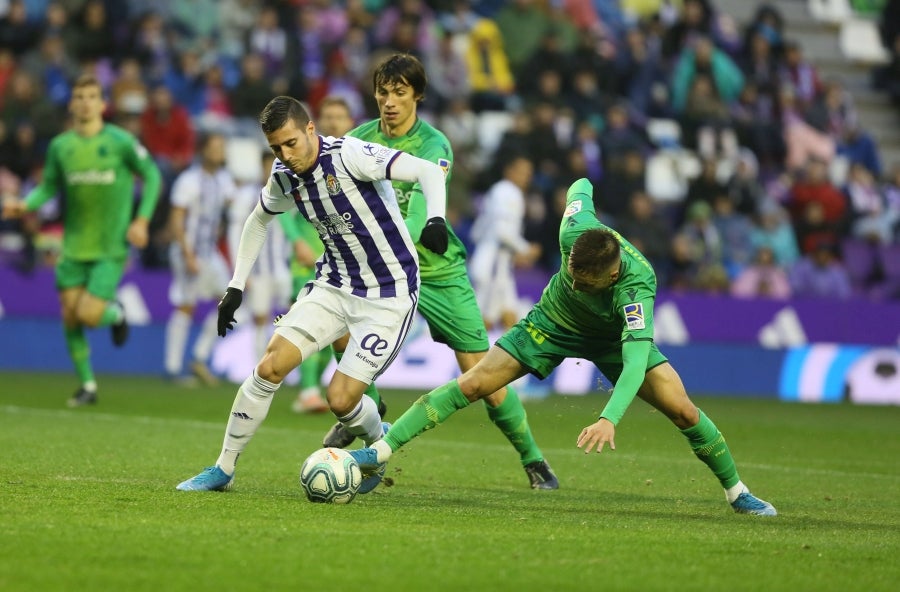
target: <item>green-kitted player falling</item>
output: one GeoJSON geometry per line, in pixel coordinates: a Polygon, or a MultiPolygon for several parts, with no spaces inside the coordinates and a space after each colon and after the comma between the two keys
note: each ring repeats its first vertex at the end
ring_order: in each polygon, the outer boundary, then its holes
{"type": "Polygon", "coordinates": [[[593,203],[593,186],[583,178],[570,185],[559,233],[562,264],[529,314],[501,337],[482,360],[462,376],[420,398],[393,425],[385,437],[368,448],[351,451],[365,473],[380,473],[391,454],[422,432],[431,429],[462,408],[529,372],[543,379],[568,356],[591,360],[616,387],[597,421],[583,429],[576,442],[586,453],[595,448],[599,453],[607,443],[614,450],[615,428],[636,395],[667,416],[682,432],[696,456],[708,466],[724,488],[726,497],[735,512],[769,516],[777,514],[774,506],[752,495],[741,481],[725,439],[710,419],[691,402],[676,371],[653,343],[653,310],[657,282],[651,265],[627,240],[597,219],[593,203]]]}

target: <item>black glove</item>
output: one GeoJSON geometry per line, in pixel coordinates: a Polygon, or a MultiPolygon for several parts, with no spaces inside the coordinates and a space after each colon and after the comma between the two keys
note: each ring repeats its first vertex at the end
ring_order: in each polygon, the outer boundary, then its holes
{"type": "Polygon", "coordinates": [[[229,287],[224,295],[218,304],[218,317],[217,322],[218,336],[225,337],[227,330],[233,329],[236,322],[234,315],[236,311],[240,306],[242,301],[242,291],[235,288],[229,287]]]}
{"type": "Polygon", "coordinates": [[[434,217],[428,220],[421,234],[420,243],[429,250],[437,254],[442,255],[447,251],[449,240],[448,230],[444,218],[438,217],[434,217]]]}

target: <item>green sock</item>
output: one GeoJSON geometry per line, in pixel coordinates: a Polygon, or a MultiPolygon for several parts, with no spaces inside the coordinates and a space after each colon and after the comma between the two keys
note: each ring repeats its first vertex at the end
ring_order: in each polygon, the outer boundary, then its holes
{"type": "Polygon", "coordinates": [[[535,441],[528,423],[526,412],[516,392],[511,386],[507,386],[507,394],[502,404],[496,407],[492,407],[485,402],[485,406],[488,416],[519,453],[523,465],[542,460],[543,456],[535,441]]]}
{"type": "Polygon", "coordinates": [[[91,365],[90,358],[90,347],[85,334],[83,327],[80,326],[72,328],[64,328],[65,340],[69,354],[82,385],[94,382],[95,379],[91,365]]]}
{"type": "Polygon", "coordinates": [[[715,425],[702,411],[698,409],[700,418],[698,424],[687,429],[681,430],[689,442],[696,456],[708,466],[716,476],[724,488],[730,488],[740,481],[734,460],[724,438],[715,425]]]}
{"type": "MultiPolygon", "coordinates": [[[[373,381],[363,393],[368,396],[375,401],[376,406],[379,406],[381,403],[381,399],[380,394],[373,381]]],[[[339,352],[335,351],[334,356],[338,363],[340,362],[343,356],[343,352],[339,352]]]]}
{"type": "Polygon", "coordinates": [[[441,423],[458,410],[462,409],[469,405],[468,399],[462,394],[457,381],[454,380],[421,397],[393,424],[384,439],[391,449],[395,451],[423,432],[432,428],[441,423]]]}
{"type": "Polygon", "coordinates": [[[101,316],[98,326],[103,327],[112,325],[121,321],[124,316],[124,311],[121,306],[117,302],[109,301],[101,316]]]}

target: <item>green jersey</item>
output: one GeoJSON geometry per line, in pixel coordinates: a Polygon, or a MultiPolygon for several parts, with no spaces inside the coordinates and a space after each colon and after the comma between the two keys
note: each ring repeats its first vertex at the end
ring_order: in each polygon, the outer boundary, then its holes
{"type": "Polygon", "coordinates": [[[84,137],[71,129],[53,138],[49,146],[41,182],[26,198],[26,209],[33,212],[54,195],[62,194],[65,200],[62,254],[65,258],[78,261],[86,261],[127,256],[126,233],[132,218],[134,195],[134,174],[143,178],[142,196],[138,216],[148,219],[152,216],[159,196],[160,184],[160,173],[148,152],[133,135],[115,125],[105,124],[100,132],[90,137],[84,137]]]}
{"type": "MultiPolygon", "coordinates": [[[[425,198],[418,183],[394,181],[393,186],[399,205],[413,239],[416,243],[422,281],[439,280],[466,274],[466,262],[467,252],[462,242],[448,225],[449,243],[447,251],[441,256],[421,246],[418,242],[425,224],[425,198]]],[[[444,134],[421,119],[417,119],[412,128],[403,136],[395,138],[384,135],[381,130],[380,119],[375,119],[359,126],[349,132],[348,135],[403,151],[412,155],[438,164],[446,172],[446,181],[448,188],[453,160],[453,154],[449,141],[444,134]]]]}
{"type": "Polygon", "coordinates": [[[551,279],[536,307],[557,324],[575,334],[612,342],[653,339],[653,309],[657,285],[654,271],[642,254],[616,231],[604,225],[597,219],[592,199],[592,186],[584,180],[573,184],[568,193],[566,207],[559,231],[559,240],[562,257],[561,269],[551,279]],[[572,290],[573,279],[567,268],[568,256],[576,239],[585,231],[599,227],[612,233],[620,243],[622,264],[618,281],[608,289],[597,295],[572,290]]]}

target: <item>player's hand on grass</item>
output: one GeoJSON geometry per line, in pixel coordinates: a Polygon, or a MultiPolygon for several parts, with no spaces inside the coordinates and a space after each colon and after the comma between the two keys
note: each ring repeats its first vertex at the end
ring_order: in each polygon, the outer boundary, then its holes
{"type": "Polygon", "coordinates": [[[437,254],[444,254],[447,250],[449,242],[449,238],[447,226],[444,218],[438,217],[434,217],[428,220],[421,234],[420,243],[431,251],[437,254]]]}
{"type": "Polygon", "coordinates": [[[22,199],[7,197],[2,200],[2,219],[13,219],[21,217],[26,212],[25,203],[22,199]]]}
{"type": "Polygon", "coordinates": [[[137,218],[132,221],[127,230],[126,237],[129,243],[136,248],[141,249],[145,248],[149,241],[148,220],[141,218],[137,218]]]}
{"type": "Polygon", "coordinates": [[[218,308],[217,328],[219,337],[225,337],[227,330],[233,330],[236,320],[234,316],[236,311],[240,307],[242,300],[242,291],[238,289],[229,287],[219,303],[218,308]]]}
{"type": "Polygon", "coordinates": [[[590,453],[596,445],[596,453],[602,452],[604,445],[608,443],[611,450],[615,450],[614,435],[615,437],[615,428],[614,424],[605,418],[601,418],[595,423],[583,429],[577,440],[577,446],[584,450],[585,454],[590,453]]]}

